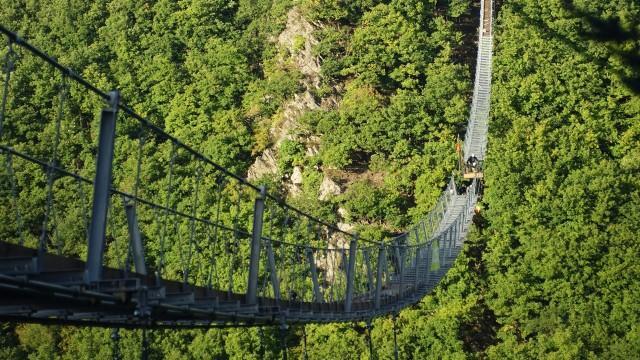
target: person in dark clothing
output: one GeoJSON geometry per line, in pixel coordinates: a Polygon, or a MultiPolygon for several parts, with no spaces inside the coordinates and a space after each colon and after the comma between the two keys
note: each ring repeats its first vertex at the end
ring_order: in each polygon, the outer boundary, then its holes
{"type": "Polygon", "coordinates": [[[478,169],[479,161],[475,154],[471,154],[471,155],[467,160],[467,166],[473,170],[475,170],[474,171],[478,169]]]}

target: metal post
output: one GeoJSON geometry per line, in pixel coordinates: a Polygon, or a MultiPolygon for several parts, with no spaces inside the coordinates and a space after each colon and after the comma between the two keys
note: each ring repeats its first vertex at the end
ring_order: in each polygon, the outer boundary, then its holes
{"type": "Polygon", "coordinates": [[[339,251],[341,252],[342,264],[343,269],[345,273],[345,276],[348,276],[348,260],[345,249],[343,248],[339,251]]]}
{"type": "Polygon", "coordinates": [[[282,358],[283,360],[287,360],[288,354],[287,337],[287,333],[288,327],[284,320],[282,320],[279,329],[279,333],[281,342],[282,358]]]}
{"type": "Polygon", "coordinates": [[[347,275],[347,281],[345,301],[345,312],[347,313],[351,312],[352,301],[353,297],[355,270],[357,252],[357,242],[358,236],[356,233],[350,243],[348,264],[347,275]]]}
{"type": "Polygon", "coordinates": [[[319,303],[323,303],[323,297],[320,289],[318,280],[316,264],[314,259],[313,250],[307,247],[306,249],[306,253],[310,268],[311,275],[312,279],[313,289],[315,301],[319,303]]]}
{"type": "Polygon", "coordinates": [[[451,180],[451,189],[453,190],[453,194],[457,194],[457,190],[458,190],[456,185],[455,183],[454,174],[452,171],[451,180]]]}
{"type": "Polygon", "coordinates": [[[442,255],[443,263],[445,267],[448,266],[449,262],[448,257],[449,250],[448,249],[448,235],[447,230],[446,230],[442,232],[440,236],[442,240],[442,255]]]}
{"type": "Polygon", "coordinates": [[[451,240],[450,232],[450,228],[448,228],[443,232],[442,237],[443,235],[443,241],[445,245],[445,252],[444,257],[445,255],[446,264],[450,263],[448,258],[451,256],[451,243],[450,238],[451,240]]]}
{"type": "Polygon", "coordinates": [[[119,328],[112,328],[111,338],[112,342],[112,359],[115,360],[120,360],[121,356],[119,344],[120,336],[119,332],[119,328]]]}
{"type": "Polygon", "coordinates": [[[147,329],[143,327],[142,332],[142,344],[141,355],[140,359],[143,360],[148,360],[149,342],[149,340],[147,334],[147,329]]]}
{"type": "Polygon", "coordinates": [[[453,253],[453,248],[455,244],[455,239],[453,238],[453,234],[451,231],[451,229],[450,228],[447,232],[447,233],[449,236],[449,255],[450,257],[453,253]]]}
{"type": "Polygon", "coordinates": [[[257,297],[258,279],[260,255],[260,248],[262,236],[263,216],[265,206],[266,190],[265,186],[261,186],[259,194],[255,201],[254,210],[253,225],[251,247],[249,270],[248,285],[246,296],[246,302],[250,305],[255,305],[257,302],[257,297]]]}
{"type": "Polygon", "coordinates": [[[302,326],[303,344],[303,360],[308,360],[307,349],[307,341],[306,330],[305,325],[302,326]]]}
{"type": "MultiPolygon", "coordinates": [[[[418,265],[422,259],[419,258],[422,253],[419,246],[416,246],[416,247],[418,254],[416,254],[416,267],[417,269],[418,265]]],[[[416,245],[420,244],[420,231],[417,226],[413,229],[413,230],[416,235],[416,245]]],[[[418,276],[418,272],[416,272],[416,279],[418,276]]]]}
{"type": "Polygon", "coordinates": [[[432,244],[432,240],[427,243],[426,254],[426,263],[427,261],[426,267],[425,284],[427,284],[427,288],[429,286],[429,282],[431,277],[430,272],[431,274],[432,258],[432,250],[431,248],[432,244]]]}
{"type": "Polygon", "coordinates": [[[405,276],[404,272],[405,268],[404,259],[405,252],[403,247],[401,250],[401,246],[399,242],[397,242],[395,247],[395,251],[398,264],[398,270],[400,283],[399,281],[399,293],[398,295],[401,299],[404,295],[404,286],[405,276]]]}
{"type": "Polygon", "coordinates": [[[112,165],[114,153],[116,122],[120,96],[118,91],[111,91],[110,96],[109,107],[102,110],[101,116],[97,158],[96,165],[96,173],[94,183],[94,188],[91,223],[89,232],[87,261],[85,270],[86,274],[85,279],[86,282],[95,282],[101,279],[108,211],[110,199],[110,191],[112,183],[112,165]]]}
{"type": "Polygon", "coordinates": [[[423,219],[423,221],[421,223],[423,232],[425,237],[425,241],[428,241],[429,239],[430,234],[428,234],[426,226],[426,224],[423,219]]]}
{"type": "Polygon", "coordinates": [[[441,266],[445,267],[447,266],[446,259],[446,247],[444,235],[442,232],[438,237],[439,244],[440,256],[439,258],[441,262],[441,266]]]}
{"type": "Polygon", "coordinates": [[[278,304],[281,297],[280,292],[280,287],[278,275],[275,262],[275,257],[271,240],[267,241],[267,259],[270,273],[270,277],[274,293],[274,298],[278,304]]]}
{"type": "Polygon", "coordinates": [[[432,216],[433,213],[429,213],[429,226],[430,232],[429,236],[432,236],[434,233],[434,226],[432,216]]]}
{"type": "Polygon", "coordinates": [[[0,108],[0,139],[2,139],[4,122],[6,111],[7,100],[9,91],[9,87],[11,76],[11,72],[15,71],[14,67],[15,63],[14,59],[15,55],[15,52],[12,45],[14,41],[10,41],[8,47],[8,51],[5,57],[4,69],[6,73],[4,81],[3,90],[2,100],[0,108]]]}
{"type": "MultiPolygon", "coordinates": [[[[415,280],[414,284],[415,288],[415,292],[418,293],[418,288],[421,278],[420,280],[420,276],[421,256],[421,247],[417,246],[416,248],[415,263],[415,280]]],[[[418,235],[418,231],[416,227],[416,236],[418,235]]]]}
{"type": "Polygon", "coordinates": [[[394,253],[395,261],[396,273],[401,276],[402,274],[403,264],[401,260],[400,244],[396,241],[394,245],[394,253]]]}
{"type": "Polygon", "coordinates": [[[397,342],[397,315],[394,313],[392,316],[393,331],[394,341],[394,359],[397,360],[399,359],[399,354],[397,342]]]}
{"type": "Polygon", "coordinates": [[[386,253],[385,248],[382,244],[379,249],[377,267],[376,285],[375,294],[375,309],[379,311],[381,304],[381,299],[382,281],[384,265],[386,261],[386,253]]]}
{"type": "Polygon", "coordinates": [[[136,271],[138,273],[142,275],[147,275],[145,263],[144,249],[142,243],[142,241],[137,219],[136,206],[132,203],[126,200],[125,201],[125,211],[127,219],[130,242],[133,255],[133,259],[136,271]]]}
{"type": "Polygon", "coordinates": [[[369,349],[369,359],[372,360],[374,359],[373,349],[372,338],[372,333],[371,335],[372,329],[372,323],[370,318],[366,322],[367,337],[369,349]]]}
{"type": "Polygon", "coordinates": [[[367,275],[367,281],[368,281],[367,285],[367,289],[369,292],[373,291],[374,287],[373,286],[373,275],[371,267],[369,251],[367,248],[363,249],[363,254],[364,262],[366,267],[367,275]]]}

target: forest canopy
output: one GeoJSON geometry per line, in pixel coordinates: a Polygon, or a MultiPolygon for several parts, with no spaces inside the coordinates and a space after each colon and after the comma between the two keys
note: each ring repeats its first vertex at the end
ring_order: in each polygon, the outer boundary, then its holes
{"type": "MultiPolygon", "coordinates": [[[[471,94],[478,7],[477,1],[363,0],[203,0],[19,1],[5,3],[0,9],[0,24],[18,33],[102,89],[120,89],[127,105],[238,175],[265,184],[293,204],[331,222],[342,222],[374,239],[400,232],[431,209],[456,165],[455,142],[463,136],[471,94]],[[328,181],[340,190],[324,192],[328,181]]],[[[396,322],[400,358],[635,358],[640,352],[640,98],[640,8],[634,0],[609,1],[507,0],[496,3],[490,132],[481,214],[454,266],[433,293],[418,304],[399,313],[396,322]]],[[[150,359],[280,359],[278,328],[159,330],[148,333],[150,359]]],[[[111,329],[8,324],[0,324],[0,359],[112,359],[111,329]]],[[[364,324],[335,324],[292,327],[288,334],[289,355],[301,359],[305,350],[311,359],[369,359],[368,333],[379,359],[394,358],[392,319],[375,319],[370,334],[364,324]]],[[[22,118],[24,125],[7,125],[18,147],[34,146],[40,154],[47,154],[47,144],[33,142],[41,135],[52,137],[53,127],[38,127],[40,117],[55,117],[56,80],[33,59],[23,57],[16,66],[30,70],[15,78],[18,97],[11,104],[11,115],[22,118]]],[[[61,160],[78,165],[78,172],[88,176],[95,128],[96,102],[70,88],[70,97],[78,101],[68,107],[68,147],[61,160]]],[[[20,195],[30,200],[20,206],[25,222],[35,223],[46,200],[45,192],[25,188],[20,195]]],[[[122,329],[119,347],[124,359],[140,358],[142,331],[122,329]]],[[[150,141],[140,150],[153,159],[170,158],[171,144],[150,141]]],[[[68,235],[58,245],[62,254],[77,255],[87,251],[82,239],[68,235]]],[[[32,175],[33,168],[16,166],[18,186],[46,180],[32,175]]],[[[213,176],[196,179],[183,171],[184,186],[200,181],[212,189],[217,182],[213,176]]],[[[163,174],[157,167],[143,164],[141,174],[150,182],[163,174]]],[[[70,201],[74,191],[61,189],[57,202],[68,202],[78,217],[81,209],[70,201]]],[[[74,235],[82,224],[70,218],[61,220],[74,235]]],[[[122,145],[115,153],[124,158],[138,148],[122,145]]],[[[109,264],[117,267],[119,251],[107,253],[109,264]]],[[[176,199],[175,208],[190,209],[189,199],[176,199]]],[[[9,218],[11,203],[0,203],[3,218],[9,218]]],[[[2,236],[15,231],[8,222],[0,224],[2,236]]],[[[119,186],[131,187],[132,179],[115,177],[119,186]]],[[[25,235],[28,246],[36,244],[36,231],[25,235]]],[[[134,169],[135,161],[127,161],[121,170],[134,169]]],[[[211,207],[204,198],[201,212],[211,207]]],[[[240,197],[229,189],[224,196],[240,197]]],[[[166,196],[160,188],[148,191],[166,196]]],[[[168,256],[182,256],[175,248],[168,256]]],[[[178,268],[167,271],[179,277],[178,268]]]]}

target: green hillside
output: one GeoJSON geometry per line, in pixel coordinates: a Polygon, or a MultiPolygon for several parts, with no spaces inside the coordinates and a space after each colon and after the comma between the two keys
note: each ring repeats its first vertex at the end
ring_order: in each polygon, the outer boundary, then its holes
{"type": "MultiPolygon", "coordinates": [[[[36,1],[16,0],[0,6],[0,24],[17,32],[102,89],[119,89],[125,102],[154,123],[241,176],[262,184],[302,209],[374,240],[397,234],[432,208],[458,162],[454,145],[464,134],[472,88],[479,3],[466,0],[423,1],[415,0],[186,0],[36,1]]],[[[633,359],[640,354],[640,88],[640,5],[634,0],[604,1],[504,0],[496,6],[490,136],[484,174],[485,188],[480,211],[463,251],[435,292],[413,307],[400,312],[395,322],[400,359],[463,358],[590,358],[633,359]]],[[[277,327],[197,330],[156,330],[147,332],[149,359],[279,359],[283,355],[277,327]]],[[[0,323],[0,359],[112,359],[114,350],[111,329],[0,323]]],[[[286,334],[289,358],[330,359],[370,359],[368,336],[372,339],[374,358],[394,358],[393,320],[376,319],[370,332],[363,323],[295,326],[286,334]]],[[[55,118],[60,79],[27,55],[17,58],[7,116],[20,117],[22,126],[4,125],[16,147],[34,146],[43,156],[49,153],[48,143],[36,141],[42,133],[53,139],[54,128],[41,120],[55,118]]],[[[92,175],[91,161],[99,103],[71,86],[65,108],[62,161],[76,165],[80,174],[92,175]]],[[[22,235],[29,246],[37,245],[39,213],[47,201],[45,192],[27,185],[47,183],[33,174],[33,168],[16,164],[23,222],[31,225],[22,235]]],[[[83,256],[87,246],[77,235],[82,224],[70,216],[55,224],[68,232],[55,241],[58,251],[67,256],[83,256]]],[[[124,360],[141,358],[142,330],[120,330],[119,350],[124,360]]],[[[152,159],[171,158],[171,143],[151,138],[139,150],[152,159]]],[[[60,186],[55,202],[81,214],[81,206],[71,202],[76,188],[60,186]]],[[[191,175],[185,167],[181,182],[217,186],[215,174],[191,175]]],[[[150,163],[142,165],[143,182],[151,183],[164,174],[150,163]]],[[[106,253],[109,264],[116,267],[126,250],[115,243],[106,253]]],[[[115,154],[123,158],[137,150],[136,143],[121,142],[115,154]]],[[[10,220],[0,225],[1,237],[15,237],[14,224],[10,220]]],[[[222,213],[222,221],[233,222],[234,214],[251,210],[239,207],[222,213]]],[[[12,203],[2,202],[0,212],[3,219],[12,217],[12,203]]],[[[115,183],[132,188],[133,178],[116,176],[115,183]]],[[[150,229],[158,227],[158,220],[148,213],[143,219],[150,229]]],[[[188,210],[191,199],[176,199],[174,207],[188,210]]],[[[223,196],[240,201],[241,195],[226,187],[223,196]]],[[[220,262],[224,269],[234,268],[234,255],[220,262]]],[[[180,269],[168,269],[168,276],[180,279],[180,269]]],[[[137,166],[133,159],[122,164],[124,170],[137,166]]],[[[147,191],[165,197],[161,186],[147,191]]],[[[2,189],[8,184],[7,173],[1,173],[2,189]]],[[[167,256],[177,258],[183,254],[174,248],[167,256]]],[[[213,208],[204,198],[201,212],[213,208]]],[[[0,53],[5,61],[8,48],[3,43],[0,53]]],[[[239,283],[247,274],[235,273],[239,283]]],[[[148,256],[160,262],[153,249],[148,256]]]]}

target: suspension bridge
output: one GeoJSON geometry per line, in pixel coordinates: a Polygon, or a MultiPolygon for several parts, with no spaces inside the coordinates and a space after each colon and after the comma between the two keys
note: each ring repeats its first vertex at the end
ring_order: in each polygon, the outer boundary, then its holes
{"type": "MultiPolygon", "coordinates": [[[[473,176],[465,191],[451,178],[432,211],[402,235],[379,242],[350,233],[290,205],[267,188],[250,183],[172,135],[125,104],[117,91],[105,92],[2,25],[0,31],[9,43],[4,60],[0,114],[1,196],[2,223],[0,231],[0,321],[10,321],[122,328],[204,328],[363,321],[396,312],[419,301],[437,285],[461,251],[481,189],[480,176],[473,176]],[[41,96],[25,79],[37,75],[58,81],[51,89],[51,109],[30,109],[38,114],[38,121],[24,114],[32,97],[41,96]],[[26,57],[36,58],[40,65],[21,68],[26,57]],[[142,167],[155,169],[153,176],[142,172],[142,167]]],[[[463,150],[465,160],[472,155],[483,161],[486,150],[491,76],[493,1],[482,0],[474,90],[463,150]]]]}

